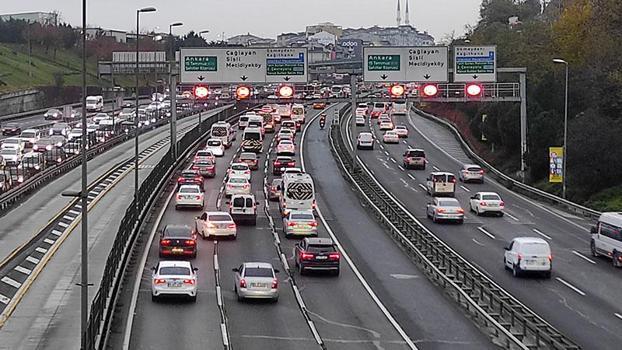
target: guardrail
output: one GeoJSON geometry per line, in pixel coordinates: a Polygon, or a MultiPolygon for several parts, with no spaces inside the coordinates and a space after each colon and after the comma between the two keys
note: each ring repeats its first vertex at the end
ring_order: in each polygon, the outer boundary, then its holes
{"type": "Polygon", "coordinates": [[[594,219],[598,219],[601,214],[601,212],[595,210],[567,200],[547,192],[528,185],[514,179],[495,168],[476,153],[472,149],[467,141],[463,137],[457,128],[451,123],[426,112],[420,110],[413,106],[412,110],[419,115],[442,125],[450,130],[456,139],[460,142],[461,146],[467,155],[490,173],[494,174],[499,181],[507,188],[521,193],[535,199],[555,204],[573,213],[594,219]]]}
{"type": "Polygon", "coordinates": [[[213,123],[222,120],[235,118],[245,111],[238,109],[241,113],[236,113],[236,108],[232,106],[210,117],[185,134],[176,144],[180,154],[178,159],[172,159],[170,152],[156,165],[149,175],[142,183],[139,190],[137,200],[132,201],[122,219],[106,263],[100,285],[91,305],[89,319],[86,332],[87,345],[85,350],[102,349],[106,346],[106,338],[114,310],[116,299],[132,249],[139,235],[143,221],[157,197],[161,195],[161,190],[166,184],[173,173],[185,160],[189,153],[205,138],[213,123]],[[135,208],[142,208],[139,214],[135,208]]]}
{"type": "MultiPolygon", "coordinates": [[[[46,184],[60,175],[65,173],[81,164],[81,156],[77,155],[73,155],[58,165],[54,165],[42,171],[36,173],[19,185],[5,192],[0,195],[0,216],[5,214],[15,204],[26,195],[46,184]]],[[[123,133],[110,139],[103,143],[97,144],[87,151],[87,157],[89,160],[98,155],[134,137],[133,133],[123,133]]],[[[163,118],[148,127],[144,127],[138,131],[143,133],[155,127],[159,127],[168,124],[168,118],[163,118]]],[[[179,119],[192,115],[194,111],[191,110],[179,115],[179,119]]]]}
{"type": "MultiPolygon", "coordinates": [[[[391,234],[413,261],[421,268],[428,278],[446,290],[447,294],[469,313],[478,324],[491,331],[495,342],[508,349],[580,349],[577,345],[512,296],[447,245],[424,226],[386,190],[380,184],[359,158],[356,168],[352,152],[348,150],[339,124],[333,125],[330,134],[331,149],[347,181],[352,184],[378,220],[388,228],[391,234]]],[[[348,113],[348,109],[342,109],[340,115],[348,113]]],[[[345,118],[340,118],[343,124],[345,118]]]]}

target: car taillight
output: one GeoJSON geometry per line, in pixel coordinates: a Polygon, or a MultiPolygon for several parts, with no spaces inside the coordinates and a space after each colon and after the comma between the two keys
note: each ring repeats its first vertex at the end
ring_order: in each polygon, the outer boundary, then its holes
{"type": "Polygon", "coordinates": [[[479,174],[483,175],[484,174],[484,170],[483,169],[479,171],[479,174]]]}
{"type": "Polygon", "coordinates": [[[247,174],[250,174],[250,170],[247,170],[243,173],[247,174]]]}
{"type": "Polygon", "coordinates": [[[160,245],[165,246],[166,246],[170,245],[171,241],[167,239],[162,240],[160,241],[160,245]]]}
{"type": "Polygon", "coordinates": [[[246,189],[250,187],[249,184],[246,184],[242,186],[244,187],[242,188],[246,189]]]}
{"type": "Polygon", "coordinates": [[[309,225],[313,227],[317,227],[318,226],[317,222],[314,221],[314,222],[309,223],[309,225]]]}
{"type": "Polygon", "coordinates": [[[519,264],[520,262],[521,261],[523,257],[522,254],[518,254],[517,257],[519,264]]]}
{"type": "Polygon", "coordinates": [[[275,167],[278,166],[282,165],[281,164],[279,161],[275,161],[274,164],[275,167]]]}
{"type": "Polygon", "coordinates": [[[203,196],[201,195],[197,195],[196,198],[198,200],[202,199],[203,196]]]}
{"type": "Polygon", "coordinates": [[[193,279],[184,279],[183,282],[185,284],[193,285],[195,284],[195,280],[193,279]]]}
{"type": "Polygon", "coordinates": [[[481,205],[479,206],[487,206],[487,203],[483,201],[482,200],[479,204],[481,205]]]}
{"type": "Polygon", "coordinates": [[[234,229],[236,228],[236,224],[234,223],[232,224],[230,224],[226,227],[230,229],[234,229]]]}
{"type": "Polygon", "coordinates": [[[451,182],[454,183],[456,183],[456,178],[452,178],[451,182]]]}
{"type": "Polygon", "coordinates": [[[293,227],[297,225],[297,223],[295,222],[288,222],[288,226],[291,227],[293,227]]]}
{"type": "Polygon", "coordinates": [[[185,245],[194,245],[197,243],[193,240],[185,240],[185,245]]]}
{"type": "Polygon", "coordinates": [[[230,189],[235,187],[231,184],[227,184],[227,188],[231,188],[230,189]]]}
{"type": "Polygon", "coordinates": [[[303,252],[300,254],[300,258],[303,260],[312,259],[314,256],[315,255],[311,253],[307,253],[303,252]]]}
{"type": "Polygon", "coordinates": [[[549,262],[552,262],[552,258],[553,259],[552,255],[549,255],[548,258],[549,262]]]}
{"type": "Polygon", "coordinates": [[[239,284],[240,288],[246,288],[247,286],[245,279],[240,279],[240,280],[239,284]]]}
{"type": "Polygon", "coordinates": [[[464,213],[464,209],[460,208],[456,210],[458,211],[456,212],[460,213],[464,213]]]}
{"type": "Polygon", "coordinates": [[[340,255],[337,251],[337,253],[330,253],[329,255],[329,259],[332,260],[338,260],[340,259],[340,255]]]}
{"type": "Polygon", "coordinates": [[[202,182],[203,180],[204,179],[200,176],[196,176],[198,177],[195,177],[195,181],[197,181],[202,182]]]}
{"type": "Polygon", "coordinates": [[[181,178],[177,178],[179,179],[176,181],[180,183],[184,181],[184,179],[180,177],[181,178]]]}
{"type": "Polygon", "coordinates": [[[316,202],[314,198],[312,205],[312,208],[315,209],[316,207],[316,202]]]}
{"type": "Polygon", "coordinates": [[[442,208],[436,208],[436,212],[439,213],[444,213],[446,210],[442,208]]]}
{"type": "Polygon", "coordinates": [[[193,165],[192,170],[197,170],[200,168],[198,166],[194,166],[193,165]]]}
{"type": "Polygon", "coordinates": [[[166,281],[167,280],[158,278],[153,280],[154,284],[156,284],[157,285],[166,283],[166,281]]]}
{"type": "Polygon", "coordinates": [[[504,207],[504,205],[505,205],[503,201],[502,201],[498,204],[502,207],[504,207]]]}
{"type": "Polygon", "coordinates": [[[275,277],[272,282],[271,288],[274,289],[278,288],[278,281],[275,277]]]}
{"type": "Polygon", "coordinates": [[[182,195],[178,194],[176,198],[178,199],[176,200],[181,200],[182,199],[182,195]]]}

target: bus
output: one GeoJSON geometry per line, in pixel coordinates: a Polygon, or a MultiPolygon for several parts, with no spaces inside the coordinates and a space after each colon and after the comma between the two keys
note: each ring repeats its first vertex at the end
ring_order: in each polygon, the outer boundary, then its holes
{"type": "Polygon", "coordinates": [[[279,208],[282,215],[287,216],[291,210],[311,210],[315,209],[315,203],[314,183],[310,175],[306,173],[285,173],[282,177],[282,183],[279,201],[279,208]]]}

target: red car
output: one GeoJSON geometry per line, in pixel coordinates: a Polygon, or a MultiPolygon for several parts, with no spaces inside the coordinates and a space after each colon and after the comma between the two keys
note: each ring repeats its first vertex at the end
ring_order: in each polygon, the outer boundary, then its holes
{"type": "Polygon", "coordinates": [[[196,235],[188,225],[166,225],[160,234],[159,245],[159,256],[163,257],[175,255],[189,256],[192,258],[196,258],[197,252],[197,244],[196,235]]]}
{"type": "Polygon", "coordinates": [[[186,170],[181,173],[177,180],[178,187],[182,185],[197,185],[203,188],[204,184],[204,179],[202,175],[200,174],[198,170],[186,170]]]}
{"type": "Polygon", "coordinates": [[[236,162],[241,163],[246,163],[248,166],[250,170],[258,170],[258,159],[256,154],[252,152],[242,152],[238,158],[236,162]]]}
{"type": "Polygon", "coordinates": [[[15,123],[8,123],[2,126],[2,135],[8,135],[6,136],[13,135],[18,135],[20,134],[22,130],[19,124],[15,123]]]}
{"type": "Polygon", "coordinates": [[[191,170],[195,170],[198,171],[200,175],[204,177],[208,177],[212,178],[216,176],[216,167],[215,162],[214,162],[210,160],[202,160],[197,162],[196,162],[192,165],[191,170]]]}
{"type": "Polygon", "coordinates": [[[273,163],[273,175],[281,175],[283,171],[283,169],[287,168],[291,168],[296,166],[296,162],[295,159],[289,156],[277,156],[273,163]]]}

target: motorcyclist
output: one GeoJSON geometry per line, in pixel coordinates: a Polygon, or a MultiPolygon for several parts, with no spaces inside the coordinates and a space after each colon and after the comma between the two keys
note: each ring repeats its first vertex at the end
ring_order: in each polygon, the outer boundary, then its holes
{"type": "Polygon", "coordinates": [[[320,124],[320,128],[323,129],[325,125],[326,121],[326,114],[324,113],[322,113],[320,117],[319,124],[320,124]]]}

